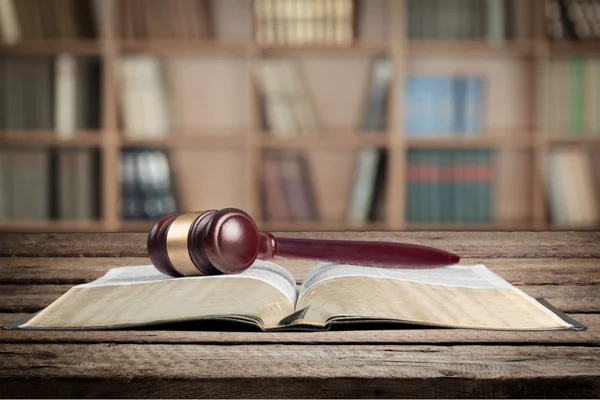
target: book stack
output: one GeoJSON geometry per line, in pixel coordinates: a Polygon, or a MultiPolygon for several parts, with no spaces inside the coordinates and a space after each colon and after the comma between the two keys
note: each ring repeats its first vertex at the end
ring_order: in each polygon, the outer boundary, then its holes
{"type": "Polygon", "coordinates": [[[408,137],[473,136],[481,133],[484,96],[484,85],[483,78],[479,76],[431,76],[413,74],[407,77],[405,88],[405,130],[408,137]]]}
{"type": "Polygon", "coordinates": [[[569,58],[556,58],[549,61],[546,66],[545,84],[546,92],[546,110],[545,115],[546,131],[549,135],[568,137],[591,136],[600,137],[600,58],[591,58],[571,57],[569,58]]]}
{"type": "Polygon", "coordinates": [[[259,45],[331,45],[346,46],[353,43],[355,34],[355,24],[356,6],[354,0],[254,0],[255,39],[259,45]]]}
{"type": "Polygon", "coordinates": [[[545,17],[546,15],[546,34],[549,39],[555,41],[563,40],[572,41],[596,41],[600,40],[600,3],[596,0],[546,0],[545,17]]]}
{"type": "Polygon", "coordinates": [[[494,164],[492,151],[485,149],[455,150],[420,149],[408,149],[406,218],[408,222],[431,223],[483,223],[492,221],[493,197],[494,164]]]}
{"type": "Polygon", "coordinates": [[[0,0],[0,41],[7,46],[26,40],[71,39],[88,39],[97,37],[99,31],[96,0],[0,0]]]}
{"type": "Polygon", "coordinates": [[[210,14],[211,13],[210,2],[206,0],[122,0],[117,2],[119,8],[121,37],[126,40],[147,39],[172,39],[191,40],[204,39],[212,36],[212,30],[210,14]]]}

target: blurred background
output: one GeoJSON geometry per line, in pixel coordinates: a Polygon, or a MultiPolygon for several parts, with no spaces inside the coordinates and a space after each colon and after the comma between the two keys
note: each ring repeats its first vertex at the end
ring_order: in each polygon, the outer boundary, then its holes
{"type": "Polygon", "coordinates": [[[600,217],[600,0],[20,0],[0,0],[0,231],[147,231],[155,220],[168,213],[237,207],[249,212],[262,230],[506,230],[599,229],[600,217]]]}

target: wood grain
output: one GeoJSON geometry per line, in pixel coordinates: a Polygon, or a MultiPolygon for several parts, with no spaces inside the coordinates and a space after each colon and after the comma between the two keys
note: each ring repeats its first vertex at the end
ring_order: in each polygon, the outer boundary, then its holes
{"type": "MultiPolygon", "coordinates": [[[[433,344],[457,346],[462,345],[518,345],[583,346],[600,347],[600,314],[569,314],[577,321],[587,326],[588,330],[580,331],[508,332],[500,331],[453,329],[415,329],[389,330],[369,329],[320,332],[265,332],[235,331],[222,329],[206,330],[171,330],[167,329],[114,331],[32,331],[0,330],[0,343],[108,343],[131,344],[172,344],[176,345],[193,344],[247,345],[264,344],[325,344],[340,345],[363,344],[375,345],[394,344],[433,344]]],[[[27,314],[0,313],[0,325],[4,326],[25,317],[27,314]]]]}
{"type": "Polygon", "coordinates": [[[123,397],[124,393],[140,397],[412,397],[600,397],[600,348],[583,347],[505,346],[415,346],[385,345],[379,346],[359,345],[334,346],[320,345],[254,345],[232,346],[205,345],[53,344],[0,344],[0,397],[49,397],[123,397]]]}
{"type": "MultiPolygon", "coordinates": [[[[437,247],[456,253],[465,258],[596,258],[600,257],[600,231],[594,232],[366,232],[298,232],[274,233],[279,236],[316,238],[323,239],[378,240],[411,243],[437,247]]],[[[0,256],[11,257],[15,256],[32,257],[147,257],[145,233],[18,233],[0,233],[0,256]]]]}
{"type": "MultiPolygon", "coordinates": [[[[598,286],[594,285],[523,285],[518,287],[527,294],[534,297],[543,297],[554,306],[564,312],[573,313],[595,313],[600,312],[600,291],[598,286]]],[[[0,285],[0,312],[36,312],[47,306],[71,288],[74,285],[0,285]]]]}
{"type": "MultiPolygon", "coordinates": [[[[12,257],[0,259],[0,284],[75,284],[87,282],[98,278],[106,273],[110,268],[127,266],[144,265],[151,265],[150,260],[146,257],[51,257],[47,258],[39,257],[12,257]]],[[[600,284],[600,264],[596,259],[588,258],[572,258],[566,259],[544,258],[535,259],[529,258],[466,258],[460,261],[462,265],[484,264],[494,272],[513,284],[552,284],[585,285],[600,284]]],[[[296,278],[297,282],[301,282],[308,271],[316,264],[309,260],[277,259],[275,261],[284,266],[296,278]]]]}

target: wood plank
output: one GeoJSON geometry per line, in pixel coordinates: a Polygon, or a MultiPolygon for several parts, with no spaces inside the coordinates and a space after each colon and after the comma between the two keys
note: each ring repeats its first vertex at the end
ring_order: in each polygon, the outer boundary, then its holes
{"type": "MultiPolygon", "coordinates": [[[[465,258],[487,257],[492,258],[600,258],[600,231],[580,232],[449,232],[395,232],[373,231],[354,231],[350,232],[297,232],[273,233],[277,236],[305,238],[389,241],[424,245],[437,247],[454,252],[465,258]]],[[[147,257],[146,241],[148,235],[144,233],[0,233],[0,256],[63,257],[147,257]]]]}
{"type": "MultiPolygon", "coordinates": [[[[53,257],[49,258],[37,257],[16,257],[2,259],[0,265],[0,284],[75,284],[88,282],[98,278],[106,273],[110,268],[119,267],[151,264],[147,257],[53,257]]],[[[523,258],[509,259],[477,258],[466,258],[461,261],[461,265],[473,265],[482,263],[506,280],[513,284],[552,284],[583,285],[600,284],[600,264],[597,260],[590,258],[577,258],[561,259],[547,258],[533,259],[523,258]]],[[[278,259],[276,261],[285,267],[300,283],[311,267],[316,263],[310,260],[278,259]]]]}
{"type": "MultiPolygon", "coordinates": [[[[569,314],[572,318],[588,327],[585,331],[514,332],[458,329],[376,329],[365,327],[355,330],[334,330],[326,332],[253,332],[248,329],[231,329],[221,326],[215,326],[209,329],[206,325],[201,328],[185,330],[181,329],[169,329],[106,331],[34,331],[0,330],[0,343],[107,343],[130,344],[203,344],[240,345],[288,343],[292,344],[363,344],[378,345],[389,344],[415,344],[471,345],[479,344],[500,345],[508,345],[591,346],[600,347],[600,314],[569,314]]],[[[28,314],[0,313],[0,327],[24,318],[28,314]]]]}
{"type": "MultiPolygon", "coordinates": [[[[565,285],[561,286],[555,285],[522,285],[518,287],[530,296],[544,298],[561,311],[569,313],[600,313],[600,285],[565,285]]],[[[47,306],[71,288],[73,285],[0,285],[0,312],[36,312],[47,306]]]]}
{"type": "Polygon", "coordinates": [[[324,345],[252,345],[230,346],[208,345],[21,344],[0,344],[0,397],[26,397],[34,398],[51,393],[53,397],[130,397],[257,397],[353,397],[528,397],[600,397],[600,348],[554,346],[433,346],[387,345],[379,346],[357,345],[338,346],[324,345]]]}

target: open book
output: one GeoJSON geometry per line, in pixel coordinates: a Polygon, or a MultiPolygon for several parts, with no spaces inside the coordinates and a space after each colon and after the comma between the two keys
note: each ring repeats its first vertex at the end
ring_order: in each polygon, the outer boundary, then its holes
{"type": "Polygon", "coordinates": [[[470,266],[450,266],[438,269],[387,269],[325,263],[319,263],[311,269],[300,286],[286,269],[273,262],[256,261],[248,270],[236,275],[174,278],[161,274],[152,266],[137,266],[111,269],[106,275],[92,282],[75,286],[46,308],[27,319],[13,324],[12,329],[111,329],[200,320],[233,321],[252,324],[262,330],[326,330],[335,324],[376,322],[462,328],[520,330],[578,330],[586,327],[554,309],[542,300],[536,300],[514,287],[482,265],[470,266]]]}

